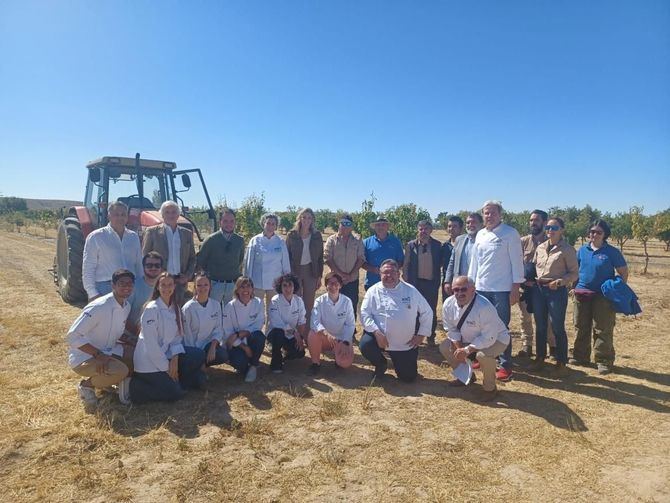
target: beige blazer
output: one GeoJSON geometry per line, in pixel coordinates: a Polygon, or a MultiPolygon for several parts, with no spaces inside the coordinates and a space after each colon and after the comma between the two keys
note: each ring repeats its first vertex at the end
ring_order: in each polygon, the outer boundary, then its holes
{"type": "MultiPolygon", "coordinates": [[[[144,232],[142,250],[143,255],[151,251],[157,251],[164,259],[164,267],[166,267],[168,259],[168,244],[165,231],[165,223],[147,228],[144,232]]],[[[178,226],[181,244],[180,255],[180,268],[181,274],[185,275],[190,279],[194,273],[196,262],[196,257],[192,232],[184,227],[178,226]]]]}

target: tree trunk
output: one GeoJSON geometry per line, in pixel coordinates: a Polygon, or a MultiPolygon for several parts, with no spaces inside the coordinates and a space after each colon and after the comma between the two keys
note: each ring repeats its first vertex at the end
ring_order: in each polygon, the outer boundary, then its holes
{"type": "Polygon", "coordinates": [[[647,245],[647,240],[644,240],[643,243],[645,257],[645,261],[644,268],[642,274],[645,275],[647,274],[648,265],[649,261],[649,257],[647,245]]]}

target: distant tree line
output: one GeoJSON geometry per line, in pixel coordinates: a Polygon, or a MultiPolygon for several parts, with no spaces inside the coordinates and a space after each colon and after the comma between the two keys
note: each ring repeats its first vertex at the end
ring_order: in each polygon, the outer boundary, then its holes
{"type": "MultiPolygon", "coordinates": [[[[622,250],[629,239],[637,239],[646,250],[649,239],[657,239],[664,243],[666,251],[670,251],[670,208],[651,215],[644,214],[643,207],[637,206],[613,214],[601,211],[586,204],[582,209],[572,206],[543,208],[549,215],[561,217],[566,223],[565,238],[572,244],[584,241],[590,224],[599,217],[609,222],[612,232],[611,241],[622,250]]],[[[393,231],[404,244],[415,237],[417,221],[424,219],[431,220],[436,228],[445,228],[449,217],[456,214],[465,220],[468,214],[479,209],[439,213],[433,220],[427,210],[413,203],[400,204],[381,211],[376,208],[376,197],[372,192],[361,204],[357,211],[347,211],[353,218],[356,232],[364,238],[372,234],[370,223],[382,215],[390,221],[393,231]]],[[[28,210],[25,198],[0,197],[0,219],[19,228],[29,224],[44,228],[56,228],[63,212],[59,210],[28,210]]],[[[265,203],[265,193],[247,196],[236,209],[238,230],[246,239],[261,232],[260,219],[263,214],[270,212],[265,203]]],[[[339,216],[346,210],[315,209],[315,227],[321,231],[329,228],[333,231],[337,229],[339,216]]],[[[504,211],[503,220],[517,229],[521,235],[528,234],[528,222],[532,209],[520,212],[504,211]]],[[[290,206],[282,211],[274,211],[281,219],[280,228],[286,232],[294,226],[300,207],[290,206]]],[[[194,214],[195,223],[200,228],[207,228],[205,215],[194,214]]],[[[218,210],[227,205],[225,200],[216,205],[218,210]]]]}

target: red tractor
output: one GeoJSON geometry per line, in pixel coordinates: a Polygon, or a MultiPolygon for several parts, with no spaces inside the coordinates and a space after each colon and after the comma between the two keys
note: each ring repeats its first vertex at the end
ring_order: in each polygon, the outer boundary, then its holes
{"type": "Polygon", "coordinates": [[[82,265],[84,242],[90,232],[107,224],[107,206],[110,201],[122,201],[130,207],[127,227],[139,233],[141,239],[145,228],[162,223],[159,206],[168,199],[180,204],[182,211],[178,224],[192,230],[202,242],[202,238],[194,220],[203,221],[203,217],[210,221],[212,232],[216,230],[216,215],[201,173],[199,169],[177,170],[174,162],[141,159],[139,153],[134,158],[116,157],[104,157],[87,163],[88,177],[83,206],[70,207],[59,225],[53,271],[54,281],[62,298],[69,303],[83,303],[88,299],[82,283],[82,265]],[[191,189],[190,173],[197,173],[206,199],[207,206],[199,210],[187,208],[179,194],[191,189]]]}

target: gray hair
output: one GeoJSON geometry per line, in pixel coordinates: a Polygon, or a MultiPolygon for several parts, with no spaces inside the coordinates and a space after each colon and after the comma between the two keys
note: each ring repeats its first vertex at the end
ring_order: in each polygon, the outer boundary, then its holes
{"type": "Polygon", "coordinates": [[[465,279],[469,287],[475,287],[475,285],[474,281],[470,277],[463,275],[459,276],[457,276],[452,280],[452,284],[459,280],[465,279]]]}
{"type": "Polygon", "coordinates": [[[274,220],[277,227],[279,227],[280,223],[280,217],[277,215],[273,213],[265,213],[261,218],[260,223],[261,227],[264,227],[267,220],[272,219],[274,220]]]}
{"type": "Polygon", "coordinates": [[[482,206],[483,211],[485,207],[490,206],[495,206],[498,208],[498,212],[502,214],[503,210],[502,204],[500,201],[496,200],[486,200],[482,206]]]}
{"type": "Polygon", "coordinates": [[[127,204],[121,201],[114,201],[108,205],[107,214],[111,213],[115,208],[123,208],[126,214],[128,214],[129,209],[127,204]]]}
{"type": "Polygon", "coordinates": [[[160,207],[160,212],[161,216],[164,216],[164,212],[166,208],[171,207],[173,207],[177,209],[179,214],[181,214],[181,210],[179,206],[176,202],[171,200],[166,200],[168,201],[163,202],[160,207]]]}
{"type": "Polygon", "coordinates": [[[432,229],[433,229],[433,225],[431,221],[427,219],[423,219],[419,221],[418,220],[417,226],[426,226],[431,228],[432,229]]]}

